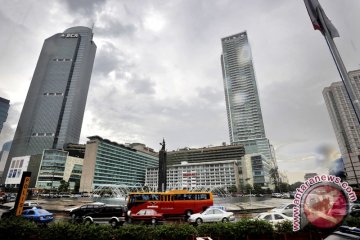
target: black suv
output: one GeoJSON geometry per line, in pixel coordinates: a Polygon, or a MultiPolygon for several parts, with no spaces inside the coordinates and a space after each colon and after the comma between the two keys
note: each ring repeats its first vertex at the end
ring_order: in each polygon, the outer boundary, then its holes
{"type": "Polygon", "coordinates": [[[92,212],[88,213],[83,216],[83,222],[86,224],[94,224],[92,223],[100,224],[109,223],[114,227],[116,227],[122,225],[126,220],[126,210],[123,206],[113,205],[103,205],[92,212]]]}
{"type": "Polygon", "coordinates": [[[91,204],[83,205],[81,206],[70,210],[69,214],[72,220],[75,221],[82,220],[83,216],[84,216],[91,213],[96,212],[101,208],[105,206],[105,204],[104,203],[100,203],[98,204],[91,204]]]}

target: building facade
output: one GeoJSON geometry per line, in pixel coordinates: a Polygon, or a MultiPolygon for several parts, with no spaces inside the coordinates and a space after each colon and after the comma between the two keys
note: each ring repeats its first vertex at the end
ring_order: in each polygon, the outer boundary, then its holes
{"type": "Polygon", "coordinates": [[[272,165],[271,161],[261,154],[246,154],[243,158],[241,164],[242,162],[242,170],[240,173],[240,185],[242,189],[246,184],[250,184],[251,186],[258,185],[265,188],[274,188],[271,185],[270,175],[269,172],[272,167],[272,165]]]}
{"type": "Polygon", "coordinates": [[[222,49],[221,62],[223,77],[226,104],[229,132],[230,140],[231,144],[243,144],[247,154],[256,153],[262,153],[267,159],[272,159],[272,155],[269,141],[266,137],[261,110],[259,96],[257,88],[255,73],[253,65],[251,50],[246,31],[241,33],[229,36],[221,39],[222,45],[222,49]]]}
{"type": "Polygon", "coordinates": [[[6,186],[11,186],[15,187],[19,185],[22,177],[22,173],[25,171],[27,171],[30,159],[30,156],[23,156],[19,157],[16,157],[12,158],[8,174],[7,175],[5,183],[6,186]]]}
{"type": "MultiPolygon", "coordinates": [[[[324,88],[323,95],[333,127],[344,163],[345,170],[347,177],[346,179],[350,185],[358,185],[360,181],[360,126],[357,119],[349,98],[342,82],[334,82],[328,87],[324,88]]],[[[355,95],[360,99],[360,70],[348,72],[355,95]]]]}
{"type": "Polygon", "coordinates": [[[194,149],[190,148],[185,148],[174,151],[167,152],[167,165],[172,165],[181,164],[181,162],[196,163],[212,162],[216,161],[235,160],[240,160],[245,155],[245,151],[244,146],[240,144],[236,145],[225,145],[219,146],[199,148],[194,149]]]}
{"type": "Polygon", "coordinates": [[[91,192],[95,189],[103,187],[116,186],[123,186],[130,187],[143,186],[145,182],[145,175],[147,167],[158,167],[158,157],[143,151],[138,150],[97,136],[92,136],[87,143],[86,146],[84,162],[82,175],[80,183],[80,191],[85,192],[91,192]]]}
{"type": "Polygon", "coordinates": [[[6,120],[8,115],[8,111],[10,106],[10,101],[4,98],[0,97],[0,133],[1,133],[3,126],[3,125],[6,120]]]}
{"type": "Polygon", "coordinates": [[[2,182],[1,180],[4,176],[6,178],[5,174],[3,174],[4,172],[5,164],[7,160],[9,152],[11,147],[12,141],[7,141],[9,142],[4,143],[2,148],[0,152],[0,183],[2,182]]]}
{"type": "MultiPolygon", "coordinates": [[[[92,29],[85,27],[74,27],[66,30],[62,33],[56,34],[45,40],[27,95],[17,128],[15,134],[8,159],[19,156],[42,154],[44,149],[62,149],[64,144],[69,142],[78,143],[79,139],[87,96],[96,49],[96,45],[92,40],[93,36],[92,29]]],[[[10,162],[8,161],[5,167],[5,172],[7,172],[10,162]]]]}
{"type": "Polygon", "coordinates": [[[42,157],[38,175],[37,174],[36,188],[42,189],[57,190],[61,183],[61,179],[69,183],[69,190],[74,190],[76,185],[80,186],[80,182],[82,171],[83,161],[84,159],[82,158],[70,156],[68,151],[51,149],[49,150],[44,150],[42,157]]]}
{"type": "MultiPolygon", "coordinates": [[[[174,189],[200,189],[209,190],[216,188],[223,187],[223,188],[235,186],[239,189],[239,160],[225,160],[223,161],[204,162],[196,163],[190,163],[184,162],[181,164],[177,164],[167,167],[167,189],[171,190],[174,189]]],[[[151,189],[156,190],[158,186],[158,167],[151,168],[147,168],[146,172],[145,185],[151,189]]]]}

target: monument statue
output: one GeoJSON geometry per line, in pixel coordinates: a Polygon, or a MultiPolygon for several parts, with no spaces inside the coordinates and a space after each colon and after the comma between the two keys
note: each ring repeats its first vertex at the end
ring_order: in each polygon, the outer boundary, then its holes
{"type": "Polygon", "coordinates": [[[167,177],[167,169],[166,162],[167,154],[165,148],[165,141],[163,138],[163,142],[159,144],[162,146],[160,151],[159,152],[159,158],[158,183],[158,191],[160,192],[164,192],[166,191],[167,177]]]}

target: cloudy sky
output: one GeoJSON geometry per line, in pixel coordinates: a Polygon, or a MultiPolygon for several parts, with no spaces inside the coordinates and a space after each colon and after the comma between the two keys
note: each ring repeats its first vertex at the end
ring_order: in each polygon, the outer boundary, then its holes
{"type": "MultiPolygon", "coordinates": [[[[98,47],[91,82],[80,142],[85,143],[87,136],[98,135],[120,143],[141,142],[159,151],[159,143],[165,138],[168,151],[184,147],[219,146],[223,142],[229,142],[220,58],[222,37],[246,31],[251,45],[266,133],[275,148],[280,169],[288,174],[290,182],[302,180],[305,172],[325,172],[329,162],[337,157],[338,146],[322,95],[323,88],[340,79],[324,39],[318,30],[314,32],[302,0],[134,0],[61,0],[57,1],[39,0],[0,0],[0,96],[9,99],[11,103],[8,119],[0,136],[0,144],[12,139],[44,39],[73,26],[94,26],[94,40],[98,47]]],[[[319,0],[327,15],[338,29],[341,37],[335,40],[348,70],[360,69],[360,13],[360,0],[319,0]]]]}

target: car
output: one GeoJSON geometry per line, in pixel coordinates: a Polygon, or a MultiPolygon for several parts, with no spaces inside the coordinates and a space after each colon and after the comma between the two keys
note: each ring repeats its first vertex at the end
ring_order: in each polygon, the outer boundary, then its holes
{"type": "Polygon", "coordinates": [[[340,226],[336,231],[326,237],[324,240],[332,240],[347,239],[351,240],[352,239],[360,239],[360,229],[355,227],[344,226],[340,226]]]}
{"type": "MultiPolygon", "coordinates": [[[[1,216],[1,219],[3,219],[15,216],[15,209],[16,208],[12,207],[11,208],[4,212],[3,213],[1,216]]],[[[29,209],[36,208],[41,209],[43,208],[39,205],[35,206],[37,207],[31,206],[23,206],[23,211],[29,209]]]]}
{"type": "Polygon", "coordinates": [[[37,202],[27,201],[29,200],[25,201],[23,206],[26,207],[35,207],[39,206],[37,202]]]}
{"type": "Polygon", "coordinates": [[[269,222],[274,226],[278,223],[280,223],[288,220],[292,222],[293,220],[293,218],[285,215],[281,213],[272,212],[269,212],[265,213],[261,213],[254,218],[257,219],[264,220],[269,222]]]}
{"type": "Polygon", "coordinates": [[[293,215],[293,209],[295,205],[296,204],[290,203],[288,204],[283,204],[278,207],[275,208],[270,210],[270,212],[274,212],[281,213],[287,216],[292,217],[293,215]]]}
{"type": "Polygon", "coordinates": [[[116,205],[105,205],[96,210],[83,216],[83,222],[86,224],[108,224],[110,223],[112,227],[116,227],[121,225],[125,222],[126,218],[126,210],[124,206],[116,205]]]}
{"type": "Polygon", "coordinates": [[[154,225],[163,221],[164,221],[164,217],[162,213],[158,213],[156,210],[152,209],[141,209],[135,214],[131,213],[128,220],[129,223],[140,222],[146,223],[150,223],[154,225]]]}
{"type": "Polygon", "coordinates": [[[281,198],[282,196],[282,194],[280,193],[272,193],[272,197],[277,198],[281,198]]]}
{"type": "Polygon", "coordinates": [[[21,216],[29,220],[33,221],[37,223],[43,223],[45,224],[53,221],[54,219],[53,214],[44,209],[34,207],[30,209],[28,209],[23,211],[21,216]]]}
{"type": "Polygon", "coordinates": [[[98,211],[101,207],[105,206],[105,203],[91,203],[93,204],[88,204],[80,206],[81,207],[76,207],[68,209],[66,210],[69,211],[69,214],[72,220],[75,221],[82,220],[83,216],[98,211]]]}
{"type": "Polygon", "coordinates": [[[284,194],[283,192],[281,198],[291,198],[290,195],[290,193],[286,192],[284,194]]]}
{"type": "Polygon", "coordinates": [[[235,221],[235,218],[234,213],[225,211],[217,208],[209,208],[207,209],[201,213],[192,214],[188,219],[189,224],[190,223],[199,225],[205,222],[224,222],[235,221]]]}

